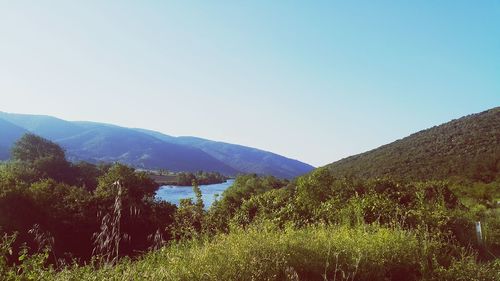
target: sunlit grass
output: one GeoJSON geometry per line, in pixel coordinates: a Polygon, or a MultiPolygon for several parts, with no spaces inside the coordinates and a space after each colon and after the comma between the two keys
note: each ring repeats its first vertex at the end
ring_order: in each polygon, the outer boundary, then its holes
{"type": "Polygon", "coordinates": [[[456,276],[480,276],[479,271],[486,277],[476,280],[488,280],[493,277],[499,265],[490,264],[478,265],[471,254],[457,261],[447,256],[446,248],[450,246],[428,235],[397,229],[363,225],[355,227],[339,226],[317,226],[300,229],[288,228],[280,231],[268,224],[262,224],[245,230],[240,229],[208,239],[193,240],[177,243],[148,254],[136,261],[125,259],[116,265],[97,269],[91,266],[68,268],[58,273],[48,273],[42,278],[58,280],[251,280],[413,280],[446,278],[456,276]],[[462,264],[463,268],[457,265],[462,264]]]}

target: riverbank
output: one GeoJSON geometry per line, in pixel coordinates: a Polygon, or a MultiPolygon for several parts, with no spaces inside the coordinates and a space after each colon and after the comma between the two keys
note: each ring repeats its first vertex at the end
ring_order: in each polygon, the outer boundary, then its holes
{"type": "Polygon", "coordinates": [[[201,171],[196,173],[184,172],[174,173],[168,172],[152,171],[148,171],[148,175],[158,184],[163,186],[163,185],[186,186],[192,186],[194,181],[199,185],[203,185],[218,184],[226,182],[230,178],[216,172],[203,172],[201,171]]]}

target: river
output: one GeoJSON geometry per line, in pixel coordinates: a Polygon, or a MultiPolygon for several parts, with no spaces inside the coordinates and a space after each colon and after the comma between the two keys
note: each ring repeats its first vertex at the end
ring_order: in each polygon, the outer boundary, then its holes
{"type": "MultiPolygon", "coordinates": [[[[191,186],[177,186],[170,185],[166,186],[161,186],[156,194],[156,198],[162,200],[178,205],[181,199],[188,198],[192,198],[193,202],[195,201],[195,195],[191,186]]],[[[215,197],[213,197],[217,194],[219,195],[219,199],[224,191],[234,183],[234,179],[230,179],[224,183],[216,184],[204,185],[200,185],[203,200],[206,208],[210,207],[214,201],[215,197]]]]}

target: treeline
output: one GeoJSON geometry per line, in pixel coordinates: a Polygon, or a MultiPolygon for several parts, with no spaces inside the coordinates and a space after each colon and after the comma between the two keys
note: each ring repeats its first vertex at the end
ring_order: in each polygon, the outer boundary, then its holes
{"type": "Polygon", "coordinates": [[[154,181],[160,185],[167,185],[188,186],[192,186],[194,182],[199,185],[219,184],[227,181],[228,177],[225,176],[217,172],[209,172],[199,171],[195,173],[187,172],[182,172],[174,173],[160,170],[153,172],[149,171],[148,174],[154,181]]]}
{"type": "Polygon", "coordinates": [[[200,185],[216,184],[226,182],[228,178],[219,173],[215,172],[208,172],[200,171],[195,173],[186,172],[182,172],[177,174],[177,185],[184,186],[191,186],[195,182],[200,185]]]}
{"type": "Polygon", "coordinates": [[[77,165],[65,164],[61,153],[45,140],[35,139],[45,145],[32,147],[33,136],[27,135],[14,148],[32,152],[49,151],[34,157],[23,158],[14,153],[12,162],[2,166],[0,177],[0,225],[5,232],[1,248],[0,275],[10,279],[81,280],[109,279],[124,280],[447,280],[500,280],[500,219],[497,201],[500,196],[500,183],[433,181],[423,182],[383,179],[340,178],[328,169],[321,169],[292,181],[254,175],[240,176],[208,210],[204,209],[200,188],[195,185],[196,200],[181,200],[179,207],[154,201],[155,184],[147,175],[121,165],[97,167],[86,163],[84,176],[50,179],[59,175],[46,158],[56,157],[61,168],[69,165],[71,171],[78,171],[77,165]],[[482,222],[482,236],[478,237],[474,228],[477,221],[482,222]],[[133,260],[122,257],[145,254],[133,260]],[[77,265],[67,264],[77,260],[77,265]]]}

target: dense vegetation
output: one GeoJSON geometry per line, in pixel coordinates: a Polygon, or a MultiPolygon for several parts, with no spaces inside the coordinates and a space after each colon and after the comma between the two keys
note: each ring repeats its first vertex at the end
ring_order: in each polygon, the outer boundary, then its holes
{"type": "Polygon", "coordinates": [[[175,243],[158,251],[152,251],[136,261],[125,259],[113,267],[102,267],[98,269],[92,266],[78,267],[68,267],[57,273],[52,270],[39,271],[36,276],[41,280],[105,280],[111,278],[115,280],[420,280],[498,280],[499,262],[486,262],[479,265],[472,255],[463,252],[458,258],[448,257],[449,246],[443,240],[399,229],[370,226],[317,226],[313,227],[277,229],[271,225],[256,225],[246,229],[234,229],[231,234],[219,234],[211,239],[201,239],[175,243]]]}
{"type": "Polygon", "coordinates": [[[468,179],[474,181],[492,182],[500,173],[500,106],[481,113],[470,115],[417,133],[405,138],[383,146],[368,152],[349,157],[329,165],[334,174],[338,176],[370,178],[389,176],[393,178],[409,178],[417,180],[428,179],[447,179],[455,177],[468,179]]]}
{"type": "Polygon", "coordinates": [[[148,172],[149,176],[156,182],[161,185],[191,186],[195,182],[200,185],[205,185],[222,183],[227,181],[228,177],[225,176],[217,172],[209,172],[199,171],[195,173],[187,172],[172,173],[170,172],[159,170],[161,171],[152,171],[148,172]]]}
{"type": "MultiPolygon", "coordinates": [[[[13,159],[0,167],[0,225],[3,236],[0,245],[0,275],[10,280],[249,280],[500,280],[500,178],[496,173],[488,177],[474,177],[465,172],[440,175],[446,180],[420,180],[410,173],[408,179],[396,173],[394,177],[343,177],[327,166],[292,181],[254,175],[241,175],[209,209],[205,210],[198,185],[194,184],[196,199],[182,200],[178,207],[153,200],[157,186],[147,174],[119,164],[97,166],[87,163],[72,164],[66,161],[64,153],[56,144],[33,135],[25,135],[15,146],[12,152],[13,159]],[[475,230],[478,220],[481,224],[482,235],[478,235],[475,230]]],[[[467,163],[453,163],[459,168],[467,163]]],[[[443,170],[436,165],[437,175],[443,170]]],[[[466,158],[453,158],[457,162],[466,158]]]]}
{"type": "MultiPolygon", "coordinates": [[[[120,247],[119,255],[133,255],[140,251],[146,251],[150,245],[150,235],[158,230],[163,231],[173,220],[175,206],[162,202],[153,201],[157,186],[145,173],[136,173],[132,168],[119,164],[97,166],[87,163],[70,164],[65,158],[63,150],[56,144],[34,135],[28,134],[18,141],[12,152],[13,160],[0,166],[0,227],[3,232],[11,234],[17,233],[16,242],[13,246],[17,249],[27,247],[32,250],[50,247],[50,263],[70,261],[74,258],[81,261],[89,260],[95,247],[96,241],[93,236],[107,226],[107,219],[113,212],[117,194],[121,189],[120,203],[122,210],[120,224],[121,236],[126,234],[128,241],[120,247]]],[[[12,262],[12,257],[6,260],[12,262]]]]}

